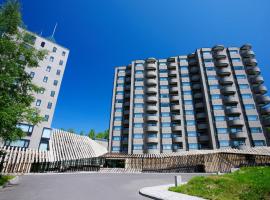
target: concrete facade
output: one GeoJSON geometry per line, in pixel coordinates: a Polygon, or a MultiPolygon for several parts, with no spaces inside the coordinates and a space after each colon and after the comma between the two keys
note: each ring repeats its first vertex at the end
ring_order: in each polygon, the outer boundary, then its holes
{"type": "Polygon", "coordinates": [[[39,86],[44,88],[43,92],[32,94],[35,98],[35,102],[33,102],[32,107],[36,108],[40,111],[40,115],[44,117],[44,121],[34,126],[26,122],[18,125],[20,127],[25,131],[27,136],[20,140],[13,142],[6,142],[5,145],[12,146],[27,147],[36,149],[39,148],[43,150],[48,149],[48,141],[50,137],[51,129],[51,125],[55,109],[60,88],[66,65],[69,54],[69,50],[66,48],[59,45],[52,41],[42,37],[33,33],[26,32],[31,35],[31,42],[28,44],[39,50],[46,50],[48,53],[45,59],[39,62],[39,66],[36,68],[27,68],[26,70],[31,76],[34,83],[39,86]]]}
{"type": "Polygon", "coordinates": [[[224,46],[218,45],[211,48],[204,48],[198,49],[192,54],[161,59],[149,58],[145,60],[135,60],[130,65],[117,67],[115,69],[110,125],[109,151],[117,153],[128,153],[133,154],[140,153],[166,153],[200,149],[239,148],[269,145],[269,136],[266,129],[270,122],[267,118],[270,109],[266,106],[270,101],[270,97],[263,95],[268,91],[263,84],[263,78],[260,74],[260,70],[250,45],[245,45],[240,48],[234,47],[225,48],[224,46]]]}

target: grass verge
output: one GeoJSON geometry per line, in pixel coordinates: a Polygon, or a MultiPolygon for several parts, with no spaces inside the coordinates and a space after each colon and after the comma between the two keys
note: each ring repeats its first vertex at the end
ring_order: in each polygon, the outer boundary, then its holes
{"type": "Polygon", "coordinates": [[[0,186],[2,186],[7,182],[13,178],[14,178],[14,176],[6,175],[0,175],[0,186]]]}
{"type": "Polygon", "coordinates": [[[214,175],[206,177],[199,176],[191,179],[187,184],[176,187],[169,188],[170,191],[196,196],[212,200],[270,200],[270,167],[245,167],[247,168],[242,168],[236,172],[222,175],[214,175]]]}

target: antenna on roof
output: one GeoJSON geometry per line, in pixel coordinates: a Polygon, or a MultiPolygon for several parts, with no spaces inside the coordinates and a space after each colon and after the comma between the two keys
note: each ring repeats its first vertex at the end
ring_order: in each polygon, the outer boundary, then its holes
{"type": "Polygon", "coordinates": [[[40,36],[42,36],[43,32],[41,29],[40,36]]]}
{"type": "Polygon", "coordinates": [[[53,38],[57,27],[58,23],[56,23],[51,37],[53,38]]]}

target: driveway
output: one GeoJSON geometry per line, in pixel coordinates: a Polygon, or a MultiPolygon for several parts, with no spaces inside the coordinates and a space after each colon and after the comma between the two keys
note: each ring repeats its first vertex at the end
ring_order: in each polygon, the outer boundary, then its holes
{"type": "MultiPolygon", "coordinates": [[[[20,177],[20,184],[16,186],[0,189],[0,200],[108,200],[137,200],[148,199],[143,197],[138,194],[139,189],[143,187],[174,183],[174,174],[132,174],[94,173],[78,173],[74,174],[48,174],[26,175],[20,177]]],[[[183,182],[188,180],[193,176],[200,175],[202,174],[177,174],[182,176],[183,182]]]]}

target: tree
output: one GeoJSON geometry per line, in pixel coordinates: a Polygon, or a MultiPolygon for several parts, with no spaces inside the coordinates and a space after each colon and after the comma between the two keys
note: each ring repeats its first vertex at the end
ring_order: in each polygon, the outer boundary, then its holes
{"type": "Polygon", "coordinates": [[[75,133],[75,130],[73,128],[69,128],[68,130],[67,128],[67,132],[74,133],[75,133]]]}
{"type": "Polygon", "coordinates": [[[101,139],[108,139],[109,137],[109,129],[108,129],[103,132],[98,133],[96,136],[96,138],[101,139]]]}
{"type": "Polygon", "coordinates": [[[83,136],[85,135],[84,131],[80,131],[80,135],[83,136]]]}
{"type": "Polygon", "coordinates": [[[39,61],[44,59],[46,52],[37,50],[33,48],[29,39],[32,35],[18,27],[22,27],[22,22],[20,10],[20,3],[16,0],[8,0],[0,6],[0,120],[0,137],[4,140],[15,140],[24,136],[23,131],[17,127],[18,123],[27,122],[34,125],[43,120],[37,109],[31,107],[31,104],[34,100],[33,93],[39,92],[44,89],[32,83],[32,77],[24,70],[27,68],[33,68],[38,67],[39,61]]]}
{"type": "Polygon", "coordinates": [[[95,139],[95,130],[93,129],[92,128],[89,132],[88,137],[92,139],[95,139]]]}

